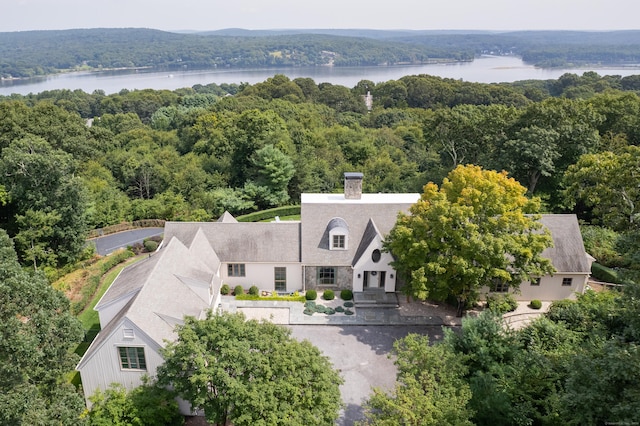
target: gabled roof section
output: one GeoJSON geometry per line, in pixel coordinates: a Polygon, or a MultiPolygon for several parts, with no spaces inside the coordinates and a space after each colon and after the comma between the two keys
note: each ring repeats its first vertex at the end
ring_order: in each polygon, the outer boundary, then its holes
{"type": "Polygon", "coordinates": [[[364,233],[352,262],[352,266],[355,266],[367,249],[375,239],[378,235],[382,240],[382,236],[379,232],[373,220],[370,219],[365,229],[364,233]]]}
{"type": "MultiPolygon", "coordinates": [[[[147,282],[132,305],[127,316],[159,344],[163,344],[164,340],[170,340],[174,337],[173,328],[163,319],[158,315],[180,319],[186,316],[198,316],[201,311],[210,307],[208,300],[203,300],[192,287],[196,283],[212,283],[214,279],[214,271],[202,261],[200,256],[196,256],[177,239],[173,237],[164,249],[159,252],[161,260],[150,275],[147,282]]],[[[193,240],[197,245],[201,237],[197,237],[193,240]]]]}
{"type": "Polygon", "coordinates": [[[125,319],[126,314],[135,300],[135,295],[120,311],[98,334],[92,342],[87,350],[77,365],[76,369],[80,369],[95,353],[110,336],[116,330],[117,330],[125,319]]]}
{"type": "Polygon", "coordinates": [[[125,297],[130,297],[137,293],[143,286],[152,270],[155,268],[160,258],[159,256],[153,255],[151,257],[124,268],[118,275],[112,284],[107,290],[96,305],[94,309],[98,311],[104,306],[121,299],[125,297]]]}
{"type": "Polygon", "coordinates": [[[576,215],[572,214],[549,214],[547,215],[542,215],[540,221],[544,226],[550,230],[553,239],[554,247],[548,248],[543,251],[542,256],[549,258],[558,272],[590,273],[590,264],[584,246],[576,215]]]}
{"type": "Polygon", "coordinates": [[[231,215],[228,211],[225,211],[221,217],[217,220],[217,222],[228,223],[238,223],[238,222],[235,217],[231,215]]]}
{"type": "Polygon", "coordinates": [[[181,241],[185,246],[189,247],[193,244],[195,236],[200,230],[221,262],[300,262],[300,221],[283,221],[279,222],[257,223],[238,222],[234,223],[218,222],[197,223],[193,222],[165,222],[165,239],[168,240],[174,237],[181,241]]]}

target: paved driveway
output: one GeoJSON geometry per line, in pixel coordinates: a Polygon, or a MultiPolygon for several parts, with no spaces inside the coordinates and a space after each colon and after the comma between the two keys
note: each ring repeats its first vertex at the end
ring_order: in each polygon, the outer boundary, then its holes
{"type": "Polygon", "coordinates": [[[101,255],[106,255],[120,248],[127,247],[139,242],[141,243],[144,239],[153,236],[162,235],[164,228],[158,228],[143,228],[126,231],[108,235],[90,240],[95,244],[97,253],[101,255]]]}
{"type": "Polygon", "coordinates": [[[388,390],[393,389],[397,370],[388,355],[393,346],[394,341],[405,336],[410,333],[416,333],[429,336],[431,341],[442,339],[442,327],[438,326],[326,326],[290,325],[293,337],[300,340],[307,339],[321,350],[332,362],[335,368],[339,370],[345,382],[340,388],[345,408],[341,415],[337,425],[346,426],[351,426],[355,421],[363,419],[362,403],[369,397],[372,387],[379,387],[388,390]]]}

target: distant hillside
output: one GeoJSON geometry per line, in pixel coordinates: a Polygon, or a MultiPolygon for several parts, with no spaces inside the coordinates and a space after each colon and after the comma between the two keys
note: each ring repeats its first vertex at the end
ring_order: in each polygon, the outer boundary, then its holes
{"type": "Polygon", "coordinates": [[[367,66],[466,60],[472,60],[474,56],[486,53],[520,55],[527,62],[545,67],[593,64],[640,64],[640,31],[587,32],[557,31],[492,32],[488,31],[428,31],[356,29],[258,30],[228,29],[204,33],[177,33],[146,29],[124,29],[93,29],[54,31],[35,31],[0,33],[0,74],[3,78],[41,75],[76,69],[89,69],[146,67],[172,69],[191,69],[221,67],[232,68],[323,66],[367,66]]]}
{"type": "Polygon", "coordinates": [[[134,67],[175,68],[208,68],[217,67],[240,68],[331,65],[338,66],[362,66],[424,63],[435,60],[471,60],[474,54],[470,51],[440,49],[436,46],[426,46],[398,41],[322,34],[303,34],[299,33],[251,36],[240,36],[173,33],[147,29],[84,29],[86,30],[38,31],[0,33],[0,74],[4,77],[26,77],[57,72],[63,70],[84,68],[88,69],[134,67]]]}

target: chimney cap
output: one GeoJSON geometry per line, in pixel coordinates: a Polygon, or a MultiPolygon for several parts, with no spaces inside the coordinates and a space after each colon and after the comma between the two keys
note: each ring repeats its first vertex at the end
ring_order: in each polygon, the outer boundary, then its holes
{"type": "Polygon", "coordinates": [[[359,172],[345,172],[344,175],[345,179],[362,179],[363,177],[363,173],[359,172]]]}

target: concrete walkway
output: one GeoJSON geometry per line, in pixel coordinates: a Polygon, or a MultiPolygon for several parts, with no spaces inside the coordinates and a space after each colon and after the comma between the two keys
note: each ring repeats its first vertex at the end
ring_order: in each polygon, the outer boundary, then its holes
{"type": "MultiPolygon", "coordinates": [[[[242,312],[248,319],[267,320],[277,324],[294,325],[392,325],[461,326],[461,318],[455,317],[455,309],[435,305],[428,302],[406,302],[393,293],[384,294],[377,298],[377,304],[369,297],[363,298],[356,293],[356,306],[348,308],[355,314],[349,315],[338,312],[332,315],[317,313],[310,315],[304,314],[304,304],[300,302],[268,301],[237,301],[234,296],[222,296],[221,309],[227,312],[242,312]]],[[[533,320],[544,314],[549,308],[551,302],[542,302],[542,308],[538,310],[531,309],[526,302],[519,302],[518,308],[514,311],[504,315],[505,322],[511,329],[518,329],[527,325],[533,320]]],[[[344,301],[338,298],[328,302],[319,298],[314,302],[334,309],[339,306],[343,306],[344,301]]]]}
{"type": "MultiPolygon", "coordinates": [[[[310,315],[304,314],[304,304],[300,302],[268,301],[238,301],[232,296],[222,296],[221,309],[227,312],[243,312],[248,319],[264,319],[278,324],[301,325],[426,325],[430,326],[459,325],[459,321],[453,321],[448,316],[444,318],[436,309],[424,309],[421,313],[408,315],[404,314],[398,302],[394,305],[387,304],[383,306],[373,307],[369,305],[365,307],[349,307],[355,314],[349,315],[338,312],[332,315],[317,313],[310,315]]],[[[331,301],[326,301],[319,298],[314,302],[333,308],[343,305],[344,301],[340,299],[335,299],[331,301]]],[[[397,298],[396,294],[390,294],[393,297],[397,298]]]]}

